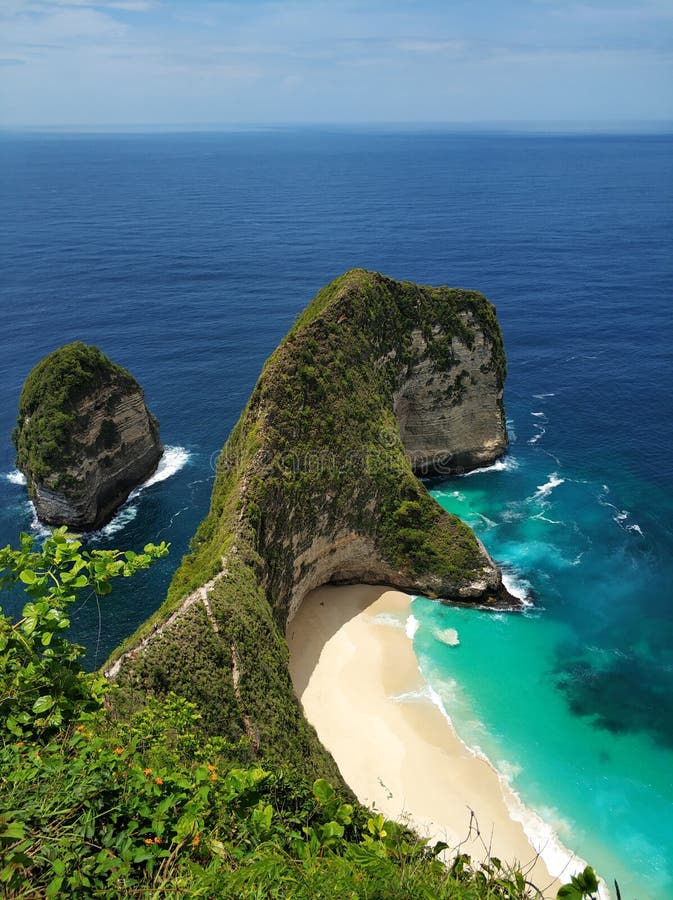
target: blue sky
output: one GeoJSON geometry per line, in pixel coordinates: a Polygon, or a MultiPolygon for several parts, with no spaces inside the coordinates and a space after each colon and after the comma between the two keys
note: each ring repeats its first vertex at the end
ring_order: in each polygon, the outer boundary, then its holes
{"type": "Polygon", "coordinates": [[[0,0],[0,126],[8,127],[260,123],[431,123],[628,123],[632,121],[673,120],[673,0],[442,0],[209,0],[0,0]]]}

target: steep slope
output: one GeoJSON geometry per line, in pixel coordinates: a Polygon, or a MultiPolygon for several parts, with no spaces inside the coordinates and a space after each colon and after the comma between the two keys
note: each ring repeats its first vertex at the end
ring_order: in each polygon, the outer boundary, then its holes
{"type": "Polygon", "coordinates": [[[122,702],[141,702],[145,692],[176,691],[199,703],[206,731],[244,742],[249,753],[335,777],[333,764],[304,720],[289,681],[284,629],[308,591],[321,584],[360,581],[385,584],[451,601],[512,608],[518,604],[503,587],[500,572],[469,528],[437,505],[414,474],[447,474],[494,461],[507,447],[502,395],[506,367],[501,335],[493,307],[477,292],[418,286],[355,269],[320,291],[267,363],[248,403],[221,454],[209,515],[201,525],[160,610],[109,662],[107,674],[118,681],[122,702]]]}
{"type": "Polygon", "coordinates": [[[153,473],[163,452],[157,421],[147,409],[141,387],[129,372],[115,364],[95,347],[76,342],[52,352],[35,366],[26,380],[20,398],[18,419],[13,438],[17,451],[17,466],[26,475],[28,490],[40,520],[48,524],[65,525],[76,531],[95,529],[105,523],[126,499],[131,491],[153,473]]]}

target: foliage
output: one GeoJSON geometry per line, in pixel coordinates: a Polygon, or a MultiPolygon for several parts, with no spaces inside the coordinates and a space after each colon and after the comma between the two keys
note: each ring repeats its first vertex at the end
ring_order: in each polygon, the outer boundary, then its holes
{"type": "Polygon", "coordinates": [[[69,536],[65,527],[55,530],[39,547],[35,538],[25,534],[20,535],[20,549],[5,548],[0,551],[0,587],[5,588],[21,583],[30,599],[23,609],[22,618],[14,624],[0,613],[0,715],[8,732],[18,738],[47,738],[56,730],[77,719],[82,712],[96,709],[102,701],[103,679],[83,673],[79,661],[85,650],[69,642],[63,635],[69,626],[68,609],[85,590],[100,595],[110,593],[112,578],[131,576],[168,552],[167,544],[147,545],[142,553],[94,550],[81,551],[81,542],[69,536]]]}
{"type": "Polygon", "coordinates": [[[586,898],[593,900],[599,888],[598,880],[596,874],[591,866],[587,866],[583,871],[577,875],[571,877],[570,883],[563,885],[559,890],[557,894],[558,900],[583,900],[586,898]]]}

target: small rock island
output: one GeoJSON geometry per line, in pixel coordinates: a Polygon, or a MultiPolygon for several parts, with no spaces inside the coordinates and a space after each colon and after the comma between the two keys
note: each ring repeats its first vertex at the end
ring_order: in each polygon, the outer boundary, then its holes
{"type": "Polygon", "coordinates": [[[508,447],[502,396],[507,364],[495,309],[479,292],[395,281],[378,273],[355,268],[320,291],[267,362],[249,400],[220,455],[210,509],[174,577],[165,603],[108,661],[105,674],[118,683],[117,702],[143,703],[146,696],[163,696],[171,691],[195,703],[204,732],[246,747],[251,759],[261,758],[339,780],[338,771],[305,719],[289,678],[286,630],[307,592],[326,584],[363,583],[385,585],[455,603],[516,610],[522,604],[503,585],[501,572],[469,527],[437,505],[417,476],[451,475],[494,462],[508,447]]]}
{"type": "Polygon", "coordinates": [[[28,491],[40,521],[50,525],[66,525],[75,532],[96,529],[107,522],[132,491],[153,473],[163,453],[157,420],[146,407],[142,388],[129,372],[112,361],[96,347],[75,341],[52,352],[35,366],[26,380],[20,397],[18,419],[12,436],[17,452],[16,466],[26,475],[28,491]]]}

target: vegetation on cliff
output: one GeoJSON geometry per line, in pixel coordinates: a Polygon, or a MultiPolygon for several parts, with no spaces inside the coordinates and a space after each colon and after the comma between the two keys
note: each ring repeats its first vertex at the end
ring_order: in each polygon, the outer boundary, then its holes
{"type": "MultiPolygon", "coordinates": [[[[460,854],[448,868],[437,860],[443,844],[432,848],[399,825],[352,802],[322,778],[305,779],[282,768],[235,765],[238,749],[222,737],[204,738],[196,705],[171,693],[160,701],[153,699],[129,718],[119,719],[105,707],[105,693],[111,689],[100,675],[84,673],[80,667],[81,650],[64,638],[69,608],[85,593],[107,594],[115,577],[131,575],[168,551],[165,545],[145,547],[143,553],[82,550],[80,543],[59,530],[39,548],[28,535],[21,535],[21,548],[0,550],[0,587],[24,586],[29,598],[18,623],[0,615],[0,890],[4,897],[148,897],[293,898],[300,900],[340,897],[367,900],[478,900],[522,900],[539,896],[520,870],[510,870],[494,859],[476,869],[460,854]]],[[[589,871],[576,891],[563,895],[579,900],[595,880],[589,871]]]]}
{"type": "Polygon", "coordinates": [[[13,438],[17,451],[17,466],[26,474],[28,490],[41,521],[82,531],[98,528],[108,520],[128,495],[154,471],[163,451],[157,422],[145,405],[143,390],[129,372],[114,363],[97,348],[76,342],[54,351],[37,364],[27,378],[20,397],[18,419],[13,438]]]}
{"type": "Polygon", "coordinates": [[[288,616],[306,591],[328,581],[362,580],[487,604],[503,597],[499,573],[469,528],[437,505],[413,472],[395,421],[394,395],[421,353],[433,355],[447,404],[460,404],[452,358],[453,338],[469,345],[479,334],[491,349],[490,364],[499,388],[506,374],[502,339],[493,307],[477,292],[422,287],[354,269],[319,293],[268,361],[248,403],[221,454],[209,512],[171,584],[165,604],[111,659],[105,670],[117,680],[116,705],[128,717],[148,696],[163,696],[172,691],[196,704],[205,736],[221,735],[238,748],[239,762],[288,766],[308,777],[320,776],[341,783],[335,764],[305,720],[289,679],[284,631],[288,616]],[[425,334],[424,351],[414,336],[425,334]]]}
{"type": "Polygon", "coordinates": [[[73,455],[72,436],[77,420],[77,403],[94,388],[113,377],[117,382],[120,390],[137,390],[137,383],[129,372],[112,361],[96,347],[78,341],[57,349],[41,360],[31,371],[25,382],[20,396],[17,423],[12,436],[17,452],[17,467],[38,479],[53,476],[53,487],[58,486],[58,477],[64,475],[73,455]]]}

